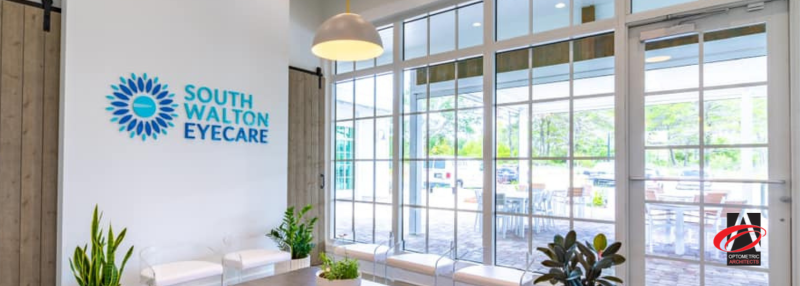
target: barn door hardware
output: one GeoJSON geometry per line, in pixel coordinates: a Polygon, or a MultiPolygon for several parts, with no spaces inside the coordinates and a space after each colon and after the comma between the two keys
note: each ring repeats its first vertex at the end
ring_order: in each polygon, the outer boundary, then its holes
{"type": "Polygon", "coordinates": [[[42,0],[43,7],[44,11],[43,24],[43,29],[45,32],[49,32],[51,28],[51,14],[52,10],[53,0],[42,0]]]}

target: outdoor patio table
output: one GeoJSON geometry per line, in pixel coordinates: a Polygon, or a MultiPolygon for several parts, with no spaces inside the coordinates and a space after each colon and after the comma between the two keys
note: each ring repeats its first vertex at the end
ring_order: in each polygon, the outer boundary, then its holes
{"type": "MultiPolygon", "coordinates": [[[[501,193],[505,194],[506,201],[506,205],[508,205],[517,207],[510,212],[516,213],[527,213],[527,208],[526,208],[528,197],[528,193],[520,191],[506,191],[501,193]]],[[[515,232],[518,236],[522,237],[524,232],[522,227],[515,227],[515,232]]],[[[522,225],[521,217],[514,217],[515,222],[513,223],[516,225],[522,225]]]]}
{"type": "Polygon", "coordinates": [[[683,255],[685,252],[685,245],[684,236],[685,230],[684,223],[684,213],[691,211],[696,211],[698,207],[694,206],[673,204],[650,204],[649,207],[652,210],[660,210],[667,211],[675,213],[675,222],[676,220],[675,229],[676,227],[675,236],[675,242],[674,253],[677,255],[683,255]]]}

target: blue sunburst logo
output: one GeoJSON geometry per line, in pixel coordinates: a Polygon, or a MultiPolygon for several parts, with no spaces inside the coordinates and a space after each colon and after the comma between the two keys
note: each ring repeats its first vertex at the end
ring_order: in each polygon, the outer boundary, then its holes
{"type": "Polygon", "coordinates": [[[113,114],[111,122],[118,124],[120,132],[127,132],[131,138],[141,138],[144,142],[149,138],[156,140],[160,134],[166,135],[168,129],[174,127],[173,120],[178,116],[176,112],[178,104],[174,103],[174,94],[169,92],[168,85],[159,83],[158,77],[149,79],[146,73],[140,77],[135,74],[131,74],[130,78],[120,77],[120,84],[110,86],[113,90],[112,95],[106,96],[110,106],[105,109],[113,114]]]}

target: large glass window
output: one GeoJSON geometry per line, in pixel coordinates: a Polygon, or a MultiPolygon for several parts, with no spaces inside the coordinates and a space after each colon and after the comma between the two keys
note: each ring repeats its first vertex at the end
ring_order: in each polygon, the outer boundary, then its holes
{"type": "Polygon", "coordinates": [[[342,74],[354,71],[355,70],[361,70],[383,65],[392,64],[393,60],[394,42],[394,30],[392,26],[387,26],[389,27],[378,28],[378,32],[383,44],[384,49],[384,53],[380,56],[376,58],[355,62],[350,61],[348,62],[336,62],[335,67],[335,72],[338,74],[342,74]]]}
{"type": "Polygon", "coordinates": [[[334,142],[335,146],[334,163],[334,231],[333,236],[337,239],[370,243],[387,241],[391,231],[392,219],[392,158],[394,154],[392,149],[393,135],[392,115],[393,111],[392,96],[393,74],[382,74],[338,82],[335,86],[336,113],[334,142]]]}
{"type": "MultiPolygon", "coordinates": [[[[768,213],[768,183],[720,182],[711,180],[765,180],[769,178],[769,160],[768,123],[767,35],[765,24],[756,25],[654,40],[645,43],[645,91],[644,95],[645,145],[645,173],[652,178],[645,183],[646,269],[651,270],[675,265],[674,258],[681,258],[683,267],[697,270],[668,277],[645,274],[647,284],[667,282],[671,284],[689,281],[698,285],[705,276],[705,285],[718,285],[721,278],[731,274],[723,267],[712,267],[727,264],[726,256],[716,249],[710,241],[719,231],[729,225],[729,213],[768,213]],[[686,181],[658,181],[658,177],[682,178],[686,181]]],[[[762,264],[740,279],[745,284],[760,284],[766,281],[771,247],[764,238],[760,245],[762,264]]],[[[762,220],[761,226],[767,228],[768,220],[762,220]]]]}
{"type": "Polygon", "coordinates": [[[631,0],[631,12],[635,13],[660,8],[671,6],[684,3],[693,2],[699,0],[631,0]]]}
{"type": "MultiPolygon", "coordinates": [[[[556,234],[563,234],[573,228],[588,239],[591,234],[604,233],[613,240],[615,225],[615,184],[614,135],[615,131],[614,84],[614,34],[605,34],[574,40],[500,53],[496,57],[496,95],[495,158],[496,244],[495,249],[498,265],[520,268],[526,268],[526,253],[551,241],[556,234]]],[[[541,265],[535,264],[539,271],[547,271],[541,265]]],[[[535,261],[545,259],[536,253],[535,261]]]]}
{"type": "Polygon", "coordinates": [[[496,5],[496,37],[498,41],[526,35],[533,33],[538,33],[571,26],[584,24],[615,17],[614,0],[497,0],[496,5]]]}
{"type": "MultiPolygon", "coordinates": [[[[622,242],[629,261],[625,267],[647,274],[626,273],[631,283],[643,285],[716,285],[731,275],[722,252],[712,251],[710,240],[726,223],[725,213],[760,212],[779,219],[771,192],[783,178],[774,169],[789,170],[774,155],[787,153],[769,130],[784,118],[768,91],[783,92],[781,65],[767,65],[767,24],[774,20],[771,8],[747,13],[755,18],[733,21],[744,26],[726,26],[728,18],[695,19],[697,31],[641,41],[666,23],[658,23],[632,28],[617,23],[656,21],[662,17],[660,8],[698,0],[631,0],[631,12],[654,10],[648,13],[616,15],[615,0],[492,0],[431,4],[437,8],[412,18],[397,18],[392,27],[380,30],[387,52],[375,60],[334,64],[332,115],[332,224],[330,237],[346,242],[382,243],[394,232],[403,252],[443,254],[453,242],[458,259],[521,269],[534,260],[532,271],[546,272],[536,248],[548,245],[555,235],[575,230],[582,242],[599,233],[622,242]],[[629,45],[628,55],[615,55],[615,43],[629,45]],[[617,29],[630,29],[628,39],[615,37],[617,29]],[[392,39],[401,39],[397,56],[390,49],[392,39]],[[617,79],[615,69],[634,70],[617,79]],[[494,66],[494,71],[484,70],[486,60],[494,66]],[[626,109],[618,111],[616,102],[625,103],[626,109]],[[684,269],[678,274],[663,275],[675,269],[684,269]],[[630,179],[616,185],[617,176],[630,179]],[[616,59],[626,63],[626,67],[615,66],[616,59]],[[494,37],[498,43],[483,42],[494,37]]],[[[774,262],[747,268],[743,282],[757,284],[783,270],[774,262]]],[[[763,258],[781,258],[762,240],[763,258]]],[[[694,14],[687,5],[679,5],[680,14],[694,14]]]]}
{"type": "Polygon", "coordinates": [[[473,58],[408,70],[404,76],[403,149],[403,170],[402,174],[403,192],[403,232],[404,250],[440,254],[447,252],[451,242],[455,243],[457,257],[475,261],[482,261],[482,243],[483,141],[483,58],[473,58]]]}
{"type": "Polygon", "coordinates": [[[483,1],[479,2],[470,2],[413,18],[405,21],[404,26],[404,59],[407,60],[476,46],[483,44],[483,1]]]}

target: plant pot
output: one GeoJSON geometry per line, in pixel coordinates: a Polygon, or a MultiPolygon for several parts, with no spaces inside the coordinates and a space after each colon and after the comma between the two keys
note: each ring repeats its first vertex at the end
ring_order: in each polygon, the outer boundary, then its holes
{"type": "Polygon", "coordinates": [[[275,270],[276,274],[284,273],[287,272],[301,269],[310,267],[311,263],[310,255],[309,257],[298,259],[294,259],[290,261],[279,263],[275,266],[275,270]]]}
{"type": "Polygon", "coordinates": [[[357,278],[353,279],[343,280],[328,280],[319,276],[324,272],[320,270],[316,272],[316,285],[319,286],[360,286],[361,284],[362,278],[360,274],[357,278]]]}
{"type": "Polygon", "coordinates": [[[311,260],[310,256],[307,257],[299,259],[295,259],[291,260],[290,264],[290,268],[292,271],[310,267],[311,265],[311,260]]]}

